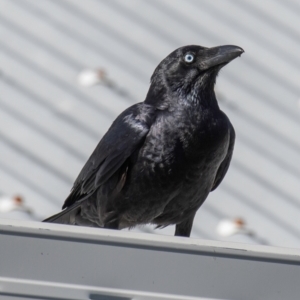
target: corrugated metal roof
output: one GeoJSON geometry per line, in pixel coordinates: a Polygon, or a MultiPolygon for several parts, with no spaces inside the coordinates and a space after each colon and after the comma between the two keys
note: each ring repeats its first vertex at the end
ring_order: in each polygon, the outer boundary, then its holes
{"type": "MultiPolygon", "coordinates": [[[[212,193],[197,214],[192,236],[213,239],[223,239],[216,234],[216,226],[221,219],[242,216],[256,233],[272,245],[295,247],[300,247],[299,215],[300,211],[300,140],[299,136],[300,128],[298,103],[300,88],[298,83],[300,66],[299,39],[299,20],[300,4],[296,1],[265,1],[193,0],[153,1],[40,0],[0,0],[0,172],[1,176],[0,191],[4,194],[22,194],[29,206],[35,207],[37,214],[45,217],[58,211],[82,166],[115,117],[130,104],[143,100],[147,91],[150,77],[157,64],[175,48],[189,44],[212,46],[224,44],[235,44],[245,48],[246,54],[223,69],[218,79],[216,88],[220,105],[230,118],[237,132],[236,147],[231,167],[228,174],[218,190],[212,193]],[[101,85],[90,88],[79,87],[76,78],[82,69],[98,67],[105,69],[109,77],[119,88],[127,93],[126,97],[116,90],[101,85]]],[[[226,240],[254,243],[252,238],[242,235],[236,235],[226,240]]],[[[15,212],[4,217],[26,218],[23,214],[15,212]]],[[[173,227],[155,233],[173,234],[173,227]]],[[[144,227],[144,231],[152,231],[151,227],[144,227]]]]}

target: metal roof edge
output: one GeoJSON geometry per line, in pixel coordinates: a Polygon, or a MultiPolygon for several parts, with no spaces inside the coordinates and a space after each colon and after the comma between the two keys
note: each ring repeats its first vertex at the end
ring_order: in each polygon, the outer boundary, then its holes
{"type": "Polygon", "coordinates": [[[8,220],[2,219],[0,223],[0,298],[5,295],[7,299],[61,299],[104,299],[119,300],[178,299],[197,299],[204,298],[240,300],[262,299],[267,300],[298,299],[300,291],[299,279],[300,273],[300,250],[232,243],[140,233],[35,222],[8,220]]]}
{"type": "Polygon", "coordinates": [[[51,239],[58,239],[73,240],[94,243],[101,243],[124,246],[128,245],[150,249],[162,249],[169,251],[205,254],[210,255],[216,254],[220,255],[249,258],[254,257],[252,258],[276,261],[287,261],[300,262],[300,249],[278,247],[217,241],[198,239],[141,233],[126,231],[120,231],[105,229],[74,226],[48,223],[18,220],[0,219],[0,234],[6,234],[26,236],[26,235],[46,238],[51,239]]]}

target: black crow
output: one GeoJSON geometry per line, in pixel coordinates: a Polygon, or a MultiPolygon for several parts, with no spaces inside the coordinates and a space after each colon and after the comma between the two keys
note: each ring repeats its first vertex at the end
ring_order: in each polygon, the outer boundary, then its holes
{"type": "Polygon", "coordinates": [[[63,211],[45,220],[49,222],[116,229],[129,228],[149,223],[164,227],[172,224],[176,225],[175,235],[189,237],[196,212],[206,199],[209,193],[217,188],[223,179],[228,169],[234,148],[235,134],[233,127],[228,118],[219,108],[214,91],[216,78],[221,68],[244,52],[240,47],[230,45],[210,48],[192,45],[179,48],[166,57],[156,68],[151,78],[151,84],[145,100],[130,107],[118,116],[97,146],[78,176],[70,194],[65,201],[63,211]]]}

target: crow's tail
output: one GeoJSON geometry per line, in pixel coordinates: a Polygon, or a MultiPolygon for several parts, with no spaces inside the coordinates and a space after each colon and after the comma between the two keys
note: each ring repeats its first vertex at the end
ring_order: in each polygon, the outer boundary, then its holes
{"type": "Polygon", "coordinates": [[[44,220],[43,221],[43,222],[56,223],[65,224],[76,225],[76,219],[80,216],[81,208],[81,203],[75,203],[75,204],[54,215],[44,220]]]}

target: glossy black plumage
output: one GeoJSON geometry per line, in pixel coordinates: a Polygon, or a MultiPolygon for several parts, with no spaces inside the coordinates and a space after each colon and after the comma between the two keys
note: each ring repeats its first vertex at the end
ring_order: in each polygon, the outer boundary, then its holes
{"type": "Polygon", "coordinates": [[[217,188],[223,179],[228,169],[233,151],[235,135],[234,130],[228,118],[219,108],[214,91],[215,80],[220,69],[229,62],[244,52],[238,46],[224,46],[209,48],[198,46],[187,46],[175,50],[159,64],[151,78],[151,84],[145,101],[131,106],[117,117],[94,151],[77,178],[70,194],[63,205],[63,211],[45,220],[49,222],[119,229],[149,223],[155,224],[160,227],[176,224],[175,235],[189,236],[195,214],[210,192],[217,188]]]}

